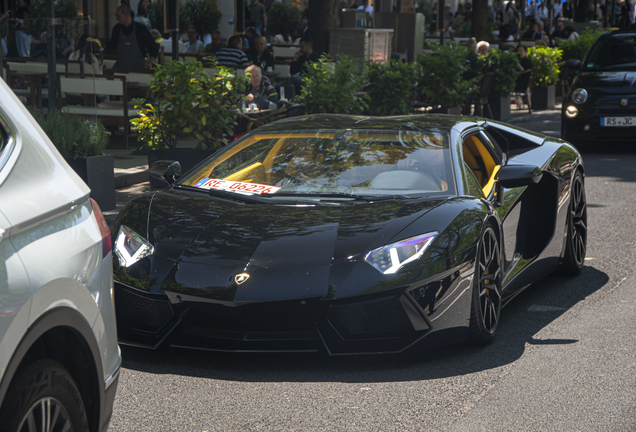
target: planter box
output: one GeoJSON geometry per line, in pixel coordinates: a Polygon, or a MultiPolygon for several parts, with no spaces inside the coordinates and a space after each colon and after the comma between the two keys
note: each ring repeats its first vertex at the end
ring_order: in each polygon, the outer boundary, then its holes
{"type": "MultiPolygon", "coordinates": [[[[493,114],[494,120],[502,121],[506,121],[511,119],[511,101],[509,95],[505,96],[490,95],[488,98],[489,105],[493,114]]],[[[485,115],[487,112],[487,108],[484,109],[486,110],[485,115]]]]}
{"type": "MultiPolygon", "coordinates": [[[[198,150],[186,148],[176,148],[178,149],[156,150],[152,150],[148,151],[148,164],[150,168],[154,162],[161,160],[178,161],[180,164],[184,174],[193,168],[209,156],[219,150],[198,150]]],[[[165,184],[156,182],[150,177],[150,184],[152,188],[161,188],[165,187],[165,184]]]]}
{"type": "Polygon", "coordinates": [[[532,110],[540,110],[555,109],[555,84],[547,87],[535,87],[531,88],[531,92],[532,110]]]}
{"type": "Polygon", "coordinates": [[[91,190],[91,196],[98,204],[102,211],[112,210],[116,208],[116,199],[113,155],[102,155],[78,159],[67,159],[66,161],[71,167],[88,186],[91,190]]]}

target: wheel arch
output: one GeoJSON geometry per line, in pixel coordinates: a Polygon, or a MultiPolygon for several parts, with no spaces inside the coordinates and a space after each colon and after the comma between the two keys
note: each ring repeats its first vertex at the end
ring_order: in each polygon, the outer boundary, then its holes
{"type": "Polygon", "coordinates": [[[39,358],[50,358],[59,362],[69,371],[80,391],[85,407],[91,432],[99,430],[100,418],[101,396],[104,392],[104,383],[101,377],[102,366],[99,348],[90,325],[80,313],[70,307],[60,307],[47,311],[32,324],[26,332],[15,350],[6,368],[3,381],[0,385],[0,404],[1,406],[12,380],[21,366],[39,358]]]}

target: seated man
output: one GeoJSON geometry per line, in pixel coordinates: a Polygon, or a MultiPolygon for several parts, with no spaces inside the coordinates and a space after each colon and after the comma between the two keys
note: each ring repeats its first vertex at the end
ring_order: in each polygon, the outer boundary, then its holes
{"type": "Polygon", "coordinates": [[[278,96],[276,91],[267,77],[263,76],[260,67],[256,65],[250,65],[245,72],[250,74],[250,83],[246,89],[246,99],[248,103],[256,103],[259,109],[277,109],[278,96]]]}
{"type": "MultiPolygon", "coordinates": [[[[291,63],[290,70],[290,75],[301,74],[304,69],[307,62],[316,62],[320,59],[319,54],[313,51],[313,42],[306,38],[300,40],[300,49],[295,53],[293,62],[291,63]]],[[[295,87],[295,93],[299,95],[303,84],[301,76],[293,76],[292,81],[295,87]]]]}
{"type": "Polygon", "coordinates": [[[274,58],[271,52],[266,50],[267,46],[267,42],[264,37],[259,35],[255,39],[253,48],[250,48],[248,55],[248,59],[255,65],[259,65],[263,70],[269,67],[274,68],[274,58]]]}
{"type": "Polygon", "coordinates": [[[243,45],[242,37],[238,35],[233,35],[228,40],[228,47],[221,49],[216,52],[216,56],[218,63],[222,65],[239,66],[248,65],[249,61],[242,49],[242,43],[243,45]]]}
{"type": "Polygon", "coordinates": [[[227,48],[227,43],[222,40],[220,32],[216,30],[211,33],[212,42],[204,47],[203,55],[215,55],[217,51],[223,48],[227,48]]]}
{"type": "Polygon", "coordinates": [[[192,25],[188,27],[187,32],[188,42],[184,43],[188,53],[193,54],[199,54],[203,50],[204,46],[203,42],[197,39],[198,34],[197,33],[197,29],[192,25]]]}

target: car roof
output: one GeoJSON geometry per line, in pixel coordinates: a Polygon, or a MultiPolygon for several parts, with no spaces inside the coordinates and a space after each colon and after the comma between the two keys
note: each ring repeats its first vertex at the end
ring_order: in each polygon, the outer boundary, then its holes
{"type": "Polygon", "coordinates": [[[466,119],[458,116],[444,115],[415,115],[384,117],[377,117],[334,114],[315,114],[283,119],[259,128],[257,132],[269,132],[295,130],[339,129],[367,130],[371,129],[394,130],[399,130],[407,124],[413,124],[419,128],[448,132],[458,123],[464,123],[466,119]]]}

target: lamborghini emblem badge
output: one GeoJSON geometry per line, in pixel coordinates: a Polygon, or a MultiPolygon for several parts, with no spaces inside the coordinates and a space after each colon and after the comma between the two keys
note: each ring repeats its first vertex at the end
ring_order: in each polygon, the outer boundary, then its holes
{"type": "Polygon", "coordinates": [[[248,280],[250,276],[246,273],[243,273],[235,275],[234,279],[237,285],[241,285],[242,284],[248,280]]]}
{"type": "Polygon", "coordinates": [[[629,100],[627,99],[621,99],[620,103],[621,107],[627,107],[629,103],[629,100]]]}

